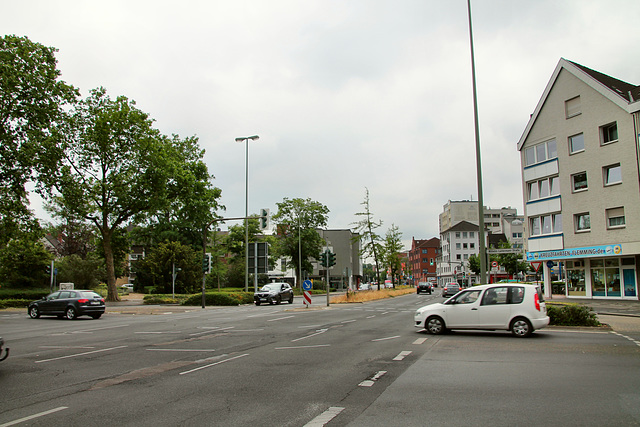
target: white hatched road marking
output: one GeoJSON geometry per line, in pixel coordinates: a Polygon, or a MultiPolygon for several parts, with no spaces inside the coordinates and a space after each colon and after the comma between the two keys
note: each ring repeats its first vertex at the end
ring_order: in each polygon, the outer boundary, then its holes
{"type": "Polygon", "coordinates": [[[305,339],[325,333],[328,329],[319,329],[314,333],[310,335],[305,336],[297,339],[292,340],[291,342],[296,342],[305,339]]]}
{"type": "Polygon", "coordinates": [[[378,371],[374,376],[360,383],[359,386],[364,387],[370,387],[374,385],[377,380],[387,373],[387,371],[378,371]]]}
{"type": "Polygon", "coordinates": [[[342,412],[346,408],[340,407],[330,407],[324,412],[316,417],[304,426],[307,427],[321,427],[325,425],[342,412]]]}
{"type": "Polygon", "coordinates": [[[331,345],[327,344],[322,344],[324,345],[317,345],[301,346],[281,347],[277,347],[274,349],[278,350],[295,349],[314,348],[324,347],[328,347],[331,345]]]}
{"type": "Polygon", "coordinates": [[[392,360],[395,361],[402,361],[404,358],[412,353],[412,351],[402,351],[392,360]]]}
{"type": "Polygon", "coordinates": [[[422,344],[428,340],[428,338],[418,338],[420,339],[416,339],[413,343],[414,345],[418,345],[422,344]]]}
{"type": "Polygon", "coordinates": [[[269,322],[283,320],[295,317],[296,316],[285,316],[287,317],[283,317],[274,319],[266,320],[269,322]]]}

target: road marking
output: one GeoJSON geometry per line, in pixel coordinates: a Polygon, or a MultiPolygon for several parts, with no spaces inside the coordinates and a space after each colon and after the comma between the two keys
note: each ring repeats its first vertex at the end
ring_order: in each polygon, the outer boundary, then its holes
{"type": "Polygon", "coordinates": [[[196,336],[205,334],[212,333],[229,330],[229,329],[233,329],[235,327],[225,327],[227,328],[222,328],[211,330],[207,330],[202,332],[194,333],[190,334],[190,336],[196,336]]]}
{"type": "Polygon", "coordinates": [[[639,346],[640,346],[640,341],[636,340],[633,338],[619,333],[614,331],[611,331],[611,334],[612,333],[619,336],[624,338],[634,343],[639,346]]]}
{"type": "Polygon", "coordinates": [[[149,351],[153,351],[182,352],[213,352],[217,350],[213,349],[162,349],[148,348],[145,350],[149,351]]]}
{"type": "Polygon", "coordinates": [[[428,340],[428,338],[418,338],[420,339],[416,339],[413,343],[414,345],[418,345],[422,344],[428,340]]]}
{"type": "Polygon", "coordinates": [[[134,334],[178,334],[183,332],[181,331],[141,331],[137,332],[134,332],[134,334]]]}
{"type": "Polygon", "coordinates": [[[42,363],[57,360],[75,357],[102,352],[114,350],[127,347],[128,346],[117,346],[119,347],[115,347],[104,349],[103,349],[87,352],[71,355],[63,356],[55,358],[47,359],[43,360],[35,361],[35,363],[42,363]]]}
{"type": "Polygon", "coordinates": [[[316,417],[304,426],[307,427],[320,427],[324,426],[343,411],[346,408],[340,407],[330,407],[324,412],[316,417]]]}
{"type": "Polygon", "coordinates": [[[401,336],[391,336],[393,337],[388,337],[376,339],[370,340],[373,342],[388,340],[398,338],[401,336]]]}
{"type": "Polygon", "coordinates": [[[374,376],[360,383],[359,386],[364,387],[370,387],[374,385],[377,380],[387,373],[387,371],[378,371],[374,376]]]}
{"type": "Polygon", "coordinates": [[[102,330],[120,328],[125,327],[129,327],[130,325],[128,324],[124,324],[126,325],[109,326],[105,327],[94,328],[77,331],[71,332],[72,333],[84,333],[102,330]]]}
{"type": "Polygon", "coordinates": [[[266,320],[269,322],[283,320],[295,317],[296,316],[285,316],[287,317],[283,317],[274,319],[266,320]]]}
{"type": "Polygon", "coordinates": [[[376,317],[377,316],[374,315],[366,317],[368,319],[376,317]]]}
{"type": "Polygon", "coordinates": [[[36,414],[19,419],[2,424],[0,424],[0,427],[4,427],[13,425],[21,423],[30,420],[47,415],[66,409],[68,409],[68,407],[63,406],[61,407],[56,408],[36,414]]]}
{"type": "Polygon", "coordinates": [[[274,348],[277,350],[292,349],[317,348],[320,347],[328,347],[331,345],[327,344],[322,344],[324,345],[317,345],[301,346],[281,347],[274,348]]]}
{"type": "Polygon", "coordinates": [[[352,320],[348,320],[340,322],[343,324],[350,323],[358,321],[354,319],[352,320]]]}
{"type": "Polygon", "coordinates": [[[413,352],[411,351],[402,351],[393,359],[392,360],[396,361],[400,361],[404,359],[407,356],[413,352]]]}
{"type": "Polygon", "coordinates": [[[319,329],[321,330],[317,330],[316,333],[309,335],[296,339],[295,339],[290,342],[294,342],[309,338],[315,336],[319,335],[326,332],[329,329],[319,329]]]}
{"type": "Polygon", "coordinates": [[[227,359],[223,360],[207,365],[192,369],[193,370],[185,371],[178,374],[180,375],[187,374],[203,369],[217,365],[223,363],[230,361],[250,355],[248,354],[243,354],[227,359]]]}

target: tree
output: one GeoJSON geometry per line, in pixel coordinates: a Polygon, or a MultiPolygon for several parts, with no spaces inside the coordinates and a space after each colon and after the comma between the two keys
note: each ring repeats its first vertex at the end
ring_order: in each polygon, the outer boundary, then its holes
{"type": "Polygon", "coordinates": [[[402,263],[400,253],[403,247],[401,240],[402,234],[399,229],[395,224],[392,224],[391,228],[387,231],[384,242],[383,251],[383,258],[386,269],[390,272],[393,285],[395,288],[395,278],[402,268],[402,263]]]}
{"type": "Polygon", "coordinates": [[[60,74],[55,56],[56,49],[33,42],[27,38],[8,35],[0,38],[0,249],[13,237],[22,232],[30,233],[39,231],[39,226],[28,206],[26,183],[55,166],[59,158],[46,155],[43,148],[50,144],[55,144],[59,134],[58,126],[65,116],[65,108],[75,103],[78,94],[76,89],[59,80],[60,74]]]}
{"type": "Polygon", "coordinates": [[[275,252],[287,259],[287,267],[295,269],[298,279],[298,286],[302,287],[302,271],[313,271],[313,266],[309,260],[310,258],[319,259],[322,248],[325,244],[324,240],[316,230],[327,226],[329,209],[319,202],[309,199],[296,198],[292,199],[284,198],[282,202],[277,203],[278,209],[277,213],[272,216],[272,220],[276,223],[279,237],[275,252]]]}
{"type": "Polygon", "coordinates": [[[178,242],[167,242],[159,243],[144,259],[138,261],[135,266],[136,274],[136,287],[137,291],[146,286],[153,286],[156,290],[166,294],[173,292],[173,283],[172,276],[174,268],[179,269],[175,281],[175,292],[180,293],[194,293],[198,291],[202,275],[201,264],[201,256],[199,251],[178,242]]]}
{"type": "Polygon", "coordinates": [[[28,238],[31,236],[26,236],[22,239],[12,239],[0,252],[0,285],[12,288],[49,288],[50,284],[50,273],[47,273],[47,269],[51,264],[52,256],[44,247],[41,242],[28,238]]]}
{"type": "Polygon", "coordinates": [[[369,190],[365,187],[366,192],[365,196],[365,200],[360,204],[364,206],[364,212],[357,213],[354,215],[364,217],[359,221],[353,223],[356,227],[356,232],[360,235],[357,237],[363,242],[360,255],[366,258],[373,257],[375,262],[378,285],[378,290],[380,290],[380,279],[379,256],[382,250],[381,237],[374,231],[378,228],[382,226],[382,221],[377,221],[373,220],[373,215],[370,210],[369,195],[369,190]]]}
{"type": "Polygon", "coordinates": [[[469,256],[468,260],[468,264],[469,268],[475,275],[479,275],[481,271],[480,258],[475,254],[473,254],[469,256]]]}
{"type": "Polygon", "coordinates": [[[50,148],[54,155],[59,154],[63,159],[57,170],[51,174],[47,182],[58,192],[54,201],[62,205],[75,217],[83,218],[95,226],[100,235],[106,266],[108,291],[107,300],[114,301],[119,299],[115,284],[116,278],[113,244],[114,239],[126,225],[137,218],[144,217],[166,206],[172,174],[177,167],[171,155],[177,152],[170,140],[152,128],[152,121],[146,114],[135,107],[135,103],[122,96],[114,100],[109,98],[104,89],[100,88],[92,91],[90,96],[77,105],[67,126],[67,135],[62,145],[50,148]]]}
{"type": "Polygon", "coordinates": [[[91,289],[97,286],[106,277],[104,265],[104,260],[95,253],[91,253],[84,258],[77,254],[66,256],[56,262],[56,267],[58,271],[57,278],[59,282],[73,282],[76,289],[91,289]]]}

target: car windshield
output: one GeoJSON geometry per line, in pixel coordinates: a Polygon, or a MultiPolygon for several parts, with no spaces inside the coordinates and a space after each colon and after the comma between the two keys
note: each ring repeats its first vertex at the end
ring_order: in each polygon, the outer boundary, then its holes
{"type": "Polygon", "coordinates": [[[265,285],[259,290],[264,291],[275,291],[279,290],[280,286],[281,285],[265,285]]]}

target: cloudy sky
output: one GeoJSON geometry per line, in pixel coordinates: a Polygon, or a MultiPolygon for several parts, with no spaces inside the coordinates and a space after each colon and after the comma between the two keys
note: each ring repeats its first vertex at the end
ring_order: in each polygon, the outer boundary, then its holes
{"type": "MultiPolygon", "coordinates": [[[[4,34],[15,34],[58,49],[58,66],[65,81],[79,88],[84,97],[92,89],[103,85],[111,96],[125,95],[156,120],[156,125],[164,134],[196,135],[206,152],[205,160],[222,192],[227,217],[245,215],[245,145],[234,141],[237,136],[260,135],[249,147],[249,212],[256,213],[265,206],[274,211],[283,198],[310,198],[330,208],[329,228],[350,228],[369,188],[371,212],[383,223],[382,234],[395,223],[408,247],[412,239],[438,237],[438,216],[447,200],[477,200],[476,165],[467,5],[466,0],[201,0],[197,1],[133,0],[88,1],[84,0],[2,0],[0,27],[4,34]]],[[[625,81],[640,85],[639,0],[472,0],[472,8],[485,205],[495,208],[510,206],[522,213],[520,163],[516,145],[559,59],[563,57],[625,81]]]]}

